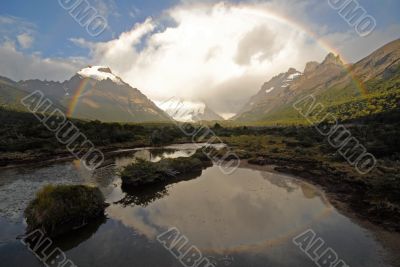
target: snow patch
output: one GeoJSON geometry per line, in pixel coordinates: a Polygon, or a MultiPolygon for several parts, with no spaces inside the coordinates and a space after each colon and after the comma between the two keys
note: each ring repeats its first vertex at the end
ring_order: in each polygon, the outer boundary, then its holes
{"type": "Polygon", "coordinates": [[[292,74],[287,77],[287,80],[293,80],[301,75],[302,75],[302,74],[298,72],[299,73],[296,73],[292,74]]]}
{"type": "Polygon", "coordinates": [[[82,69],[78,72],[79,76],[86,77],[101,81],[109,79],[116,83],[120,85],[124,84],[122,80],[111,72],[108,67],[100,66],[93,66],[82,69]]]}
{"type": "Polygon", "coordinates": [[[155,103],[159,108],[163,110],[176,121],[185,122],[195,122],[197,117],[204,114],[206,108],[206,104],[202,102],[187,101],[185,100],[181,101],[181,100],[172,99],[172,100],[161,102],[163,101],[155,101],[155,103]]]}
{"type": "Polygon", "coordinates": [[[265,91],[267,94],[271,92],[276,88],[274,87],[272,87],[270,88],[265,91]]]}

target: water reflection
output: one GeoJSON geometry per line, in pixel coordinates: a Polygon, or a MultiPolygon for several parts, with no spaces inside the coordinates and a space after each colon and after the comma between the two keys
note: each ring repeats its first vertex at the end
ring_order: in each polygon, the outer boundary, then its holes
{"type": "Polygon", "coordinates": [[[302,183],[291,178],[275,174],[267,175],[262,172],[245,169],[240,169],[230,176],[223,175],[216,166],[204,171],[200,178],[187,182],[181,182],[168,187],[168,195],[164,187],[158,194],[154,194],[143,203],[143,198],[138,197],[142,192],[128,193],[123,200],[110,207],[107,211],[112,218],[120,220],[126,225],[140,231],[149,238],[153,238],[160,230],[172,227],[176,227],[186,234],[189,239],[198,246],[204,249],[231,249],[236,247],[261,244],[282,238],[293,232],[293,229],[298,229],[310,224],[332,207],[321,201],[321,195],[314,189],[315,198],[305,198],[301,187],[302,183]],[[277,183],[279,178],[287,181],[277,183]]]}
{"type": "Polygon", "coordinates": [[[117,172],[124,166],[133,162],[138,158],[155,161],[170,157],[186,157],[194,153],[197,145],[189,144],[168,147],[164,149],[134,149],[108,154],[106,163],[100,169],[89,171],[82,167],[79,161],[59,163],[48,166],[28,167],[0,171],[0,262],[5,266],[22,266],[37,267],[42,265],[35,258],[15,237],[24,232],[25,226],[22,222],[22,211],[38,189],[48,183],[60,183],[67,184],[84,183],[99,186],[111,205],[107,210],[108,220],[100,220],[58,240],[56,244],[66,252],[68,256],[77,266],[97,266],[101,267],[116,266],[181,266],[180,262],[154,240],[160,232],[171,227],[176,227],[189,239],[190,243],[197,246],[219,266],[224,266],[227,262],[231,267],[254,266],[279,266],[290,267],[315,265],[290,241],[294,236],[308,228],[312,228],[352,266],[369,267],[384,266],[380,252],[382,248],[367,231],[334,210],[321,192],[311,185],[283,175],[247,169],[239,169],[231,175],[223,175],[217,166],[209,168],[199,174],[150,186],[131,188],[123,188],[117,172]]]}
{"type": "Polygon", "coordinates": [[[61,237],[56,240],[53,241],[55,241],[55,245],[64,251],[68,251],[78,246],[82,243],[90,239],[99,229],[105,222],[106,224],[106,216],[99,218],[82,228],[75,230],[73,235],[69,234],[61,237]]]}
{"type": "MultiPolygon", "coordinates": [[[[102,167],[94,171],[91,171],[85,168],[82,163],[78,160],[47,165],[43,166],[39,165],[25,166],[18,168],[0,170],[0,216],[14,222],[21,222],[23,210],[39,189],[48,184],[86,184],[98,186],[107,197],[112,193],[115,200],[119,200],[123,194],[120,189],[115,189],[120,186],[120,181],[117,173],[123,167],[133,162],[138,158],[142,158],[153,161],[158,161],[165,158],[187,157],[191,155],[195,152],[195,145],[185,145],[185,149],[177,150],[173,148],[163,149],[158,148],[152,149],[139,149],[121,150],[107,155],[106,160],[102,167]]],[[[179,144],[174,147],[179,148],[179,144]]]]}
{"type": "Polygon", "coordinates": [[[145,185],[137,187],[133,187],[127,188],[123,186],[122,188],[124,193],[126,194],[124,198],[114,203],[116,204],[120,204],[125,207],[135,205],[146,207],[147,206],[158,199],[165,197],[168,193],[166,186],[166,184],[162,183],[151,185],[145,185]]]}
{"type": "Polygon", "coordinates": [[[120,204],[125,207],[130,206],[140,206],[145,207],[159,199],[163,198],[169,194],[168,190],[168,186],[174,184],[178,182],[187,181],[200,177],[202,175],[202,171],[198,171],[200,172],[190,174],[182,175],[178,175],[180,176],[175,178],[171,177],[168,181],[165,181],[149,185],[144,185],[133,187],[121,185],[122,191],[125,195],[122,199],[114,203],[116,204],[120,204]]]}

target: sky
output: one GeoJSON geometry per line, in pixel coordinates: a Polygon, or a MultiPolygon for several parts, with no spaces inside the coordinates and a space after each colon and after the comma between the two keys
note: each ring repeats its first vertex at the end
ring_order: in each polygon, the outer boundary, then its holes
{"type": "Polygon", "coordinates": [[[104,65],[110,67],[114,73],[155,101],[163,101],[172,97],[195,101],[203,101],[220,114],[228,116],[238,111],[243,103],[260,89],[261,85],[274,76],[293,67],[302,71],[307,61],[322,61],[329,52],[338,53],[347,63],[356,62],[383,45],[400,37],[400,0],[358,0],[358,4],[376,21],[376,27],[368,36],[360,36],[329,3],[345,0],[250,0],[238,1],[150,0],[40,0],[36,1],[2,0],[0,7],[0,75],[17,80],[35,79],[64,81],[88,65],[104,65]],[[99,36],[94,36],[72,16],[65,5],[86,2],[108,24],[99,36]]]}

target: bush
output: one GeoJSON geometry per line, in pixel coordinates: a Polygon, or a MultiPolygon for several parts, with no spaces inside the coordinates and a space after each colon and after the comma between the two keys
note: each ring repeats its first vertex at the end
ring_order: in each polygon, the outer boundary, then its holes
{"type": "Polygon", "coordinates": [[[189,174],[200,173],[204,168],[212,166],[211,160],[203,153],[199,150],[192,156],[187,158],[165,159],[158,162],[150,162],[140,159],[136,162],[124,168],[124,169],[121,173],[121,178],[124,186],[136,186],[165,181],[180,176],[189,174]]]}
{"type": "Polygon", "coordinates": [[[43,230],[48,236],[53,237],[58,236],[85,225],[91,221],[104,215],[106,205],[104,201],[104,197],[98,188],[81,185],[47,185],[36,194],[36,198],[30,202],[24,213],[28,224],[28,232],[38,229],[43,230]]]}

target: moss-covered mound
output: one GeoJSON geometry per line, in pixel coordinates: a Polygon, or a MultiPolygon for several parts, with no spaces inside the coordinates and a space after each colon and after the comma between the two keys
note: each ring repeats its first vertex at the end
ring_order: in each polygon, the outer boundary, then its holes
{"type": "Polygon", "coordinates": [[[122,182],[124,186],[135,186],[148,184],[158,182],[166,181],[170,179],[196,173],[201,174],[201,171],[206,168],[212,166],[212,161],[199,149],[195,154],[190,157],[184,158],[168,159],[164,159],[158,162],[151,162],[140,160],[126,167],[121,173],[122,182]]]}
{"type": "Polygon", "coordinates": [[[81,227],[98,218],[104,215],[104,210],[107,205],[101,192],[98,188],[81,185],[48,185],[43,188],[36,194],[36,198],[30,202],[25,211],[25,215],[28,226],[28,232],[37,229],[42,229],[49,237],[55,237],[81,227]]]}

